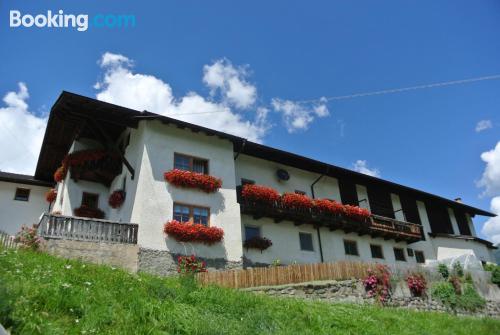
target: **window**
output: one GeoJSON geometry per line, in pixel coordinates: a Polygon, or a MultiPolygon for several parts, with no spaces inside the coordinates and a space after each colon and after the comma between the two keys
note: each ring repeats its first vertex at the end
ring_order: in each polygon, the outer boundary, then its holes
{"type": "Polygon", "coordinates": [[[254,185],[255,183],[255,181],[253,180],[242,178],[241,180],[241,184],[242,186],[247,185],[254,185]]]}
{"type": "Polygon", "coordinates": [[[251,226],[245,226],[245,239],[247,240],[255,237],[259,237],[260,235],[260,229],[259,227],[251,226]]]}
{"type": "Polygon", "coordinates": [[[359,255],[356,241],[346,240],[344,240],[344,244],[345,254],[348,255],[353,255],[357,256],[359,255]]]}
{"type": "Polygon", "coordinates": [[[299,190],[295,190],[295,194],[304,195],[306,195],[306,192],[299,190]]]}
{"type": "Polygon", "coordinates": [[[209,208],[189,205],[179,204],[174,203],[173,219],[180,222],[188,222],[197,224],[201,224],[207,226],[209,225],[209,208]]]}
{"type": "Polygon", "coordinates": [[[407,253],[409,257],[413,257],[414,255],[414,250],[410,248],[407,248],[407,253]]]}
{"type": "Polygon", "coordinates": [[[14,200],[21,201],[29,201],[30,191],[30,189],[20,188],[16,188],[16,190],[14,200]]]}
{"type": "Polygon", "coordinates": [[[175,153],[174,156],[174,168],[177,169],[190,171],[204,174],[208,174],[208,160],[204,159],[197,158],[181,154],[175,153]]]}
{"type": "Polygon", "coordinates": [[[395,258],[397,261],[406,261],[406,258],[404,253],[404,249],[402,248],[394,248],[394,252],[395,258]]]}
{"type": "Polygon", "coordinates": [[[416,251],[414,252],[415,254],[416,262],[419,263],[425,263],[425,257],[423,251],[416,251]]]}
{"type": "Polygon", "coordinates": [[[96,209],[98,208],[98,203],[99,195],[85,192],[83,192],[82,196],[82,200],[81,205],[89,208],[96,209]]]}
{"type": "Polygon", "coordinates": [[[312,234],[308,233],[304,233],[300,232],[299,235],[300,245],[300,249],[306,251],[314,251],[313,244],[312,234]]]}
{"type": "Polygon", "coordinates": [[[384,259],[382,247],[381,245],[375,245],[371,244],[370,246],[372,257],[373,258],[384,259]]]}

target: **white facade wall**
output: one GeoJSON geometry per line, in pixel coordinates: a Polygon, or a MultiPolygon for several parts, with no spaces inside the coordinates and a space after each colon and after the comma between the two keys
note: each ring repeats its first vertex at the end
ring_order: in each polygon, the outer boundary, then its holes
{"type": "Polygon", "coordinates": [[[38,186],[0,181],[0,230],[12,235],[14,235],[20,230],[22,225],[30,226],[38,222],[41,215],[49,210],[49,205],[45,199],[45,195],[48,190],[50,190],[50,187],[38,186]],[[30,189],[29,201],[22,201],[14,200],[16,188],[30,189]]]}

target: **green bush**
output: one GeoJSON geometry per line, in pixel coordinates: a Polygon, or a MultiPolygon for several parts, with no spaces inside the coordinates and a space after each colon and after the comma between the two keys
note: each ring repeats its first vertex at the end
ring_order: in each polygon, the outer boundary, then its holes
{"type": "Polygon", "coordinates": [[[500,266],[497,265],[491,272],[491,281],[492,283],[498,285],[500,288],[500,266]]]}
{"type": "Polygon", "coordinates": [[[451,282],[439,282],[434,285],[432,289],[432,297],[439,300],[446,306],[454,310],[459,309],[470,311],[476,311],[482,309],[486,305],[486,301],[479,295],[472,284],[466,283],[463,285],[461,293],[456,291],[456,289],[451,282]]]}
{"type": "Polygon", "coordinates": [[[463,291],[461,295],[457,297],[457,307],[465,310],[472,311],[476,311],[481,309],[485,307],[486,301],[478,294],[473,285],[465,283],[463,287],[463,291]]]}
{"type": "Polygon", "coordinates": [[[432,297],[436,299],[441,301],[444,305],[449,307],[455,310],[457,303],[457,297],[454,286],[449,282],[438,282],[433,286],[431,291],[432,297]]]}
{"type": "Polygon", "coordinates": [[[452,264],[452,271],[453,275],[457,276],[457,277],[461,278],[464,276],[464,272],[463,267],[460,262],[457,261],[452,264]]]}
{"type": "Polygon", "coordinates": [[[438,266],[438,271],[444,279],[448,279],[449,275],[449,271],[447,265],[442,263],[441,262],[438,266]]]}

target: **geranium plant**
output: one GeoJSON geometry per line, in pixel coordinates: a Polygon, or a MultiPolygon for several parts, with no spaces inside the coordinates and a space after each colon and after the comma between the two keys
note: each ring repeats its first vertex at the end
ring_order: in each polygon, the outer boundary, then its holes
{"type": "Polygon", "coordinates": [[[57,191],[53,188],[46,192],[45,197],[47,202],[50,203],[54,202],[56,200],[57,196],[57,191]]]}
{"type": "Polygon", "coordinates": [[[39,250],[44,241],[43,237],[38,236],[37,227],[34,225],[31,227],[24,225],[20,228],[22,229],[16,235],[13,242],[20,243],[21,247],[27,249],[35,250],[39,250]]]}
{"type": "Polygon", "coordinates": [[[81,207],[77,208],[74,209],[74,214],[79,217],[85,217],[90,218],[103,219],[105,215],[105,213],[101,210],[97,208],[93,208],[83,205],[81,207]]]}
{"type": "Polygon", "coordinates": [[[252,237],[252,238],[245,240],[243,246],[247,249],[251,248],[260,250],[261,251],[265,250],[272,246],[272,241],[269,239],[264,237],[256,236],[252,237]]]}
{"type": "Polygon", "coordinates": [[[121,190],[115,190],[109,197],[108,202],[110,206],[111,207],[115,209],[121,207],[123,204],[125,200],[126,195],[125,191],[121,190]]]}
{"type": "Polygon", "coordinates": [[[177,260],[178,262],[178,270],[177,268],[178,273],[187,275],[202,272],[207,272],[206,266],[206,262],[204,261],[197,260],[195,256],[191,255],[192,256],[179,256],[177,260]]]}
{"type": "Polygon", "coordinates": [[[207,193],[212,193],[218,191],[222,185],[222,180],[218,178],[200,173],[195,172],[176,169],[166,172],[164,175],[165,180],[173,185],[178,187],[193,188],[197,188],[207,193]]]}
{"type": "Polygon", "coordinates": [[[67,169],[65,166],[61,166],[55,171],[54,176],[54,181],[58,183],[63,181],[65,178],[67,173],[67,169]]]}
{"type": "Polygon", "coordinates": [[[371,215],[370,211],[366,209],[356,206],[348,205],[344,205],[345,215],[350,218],[354,220],[363,222],[367,220],[371,215]]]}
{"type": "Polygon", "coordinates": [[[406,279],[408,287],[413,296],[418,297],[419,297],[425,294],[426,292],[427,287],[427,283],[425,277],[420,273],[416,273],[414,274],[410,274],[406,279]]]}
{"type": "Polygon", "coordinates": [[[176,240],[180,242],[195,242],[204,243],[210,245],[219,242],[223,239],[224,232],[221,228],[215,227],[209,227],[199,224],[183,223],[173,220],[166,223],[163,230],[165,234],[172,237],[176,240]]]}
{"type": "Polygon", "coordinates": [[[280,194],[273,188],[261,185],[248,184],[243,186],[241,196],[246,200],[252,202],[266,204],[273,204],[280,199],[280,194]]]}
{"type": "Polygon", "coordinates": [[[376,298],[378,302],[382,304],[386,302],[390,295],[391,283],[391,274],[389,268],[385,265],[377,264],[375,268],[368,270],[368,275],[363,282],[366,290],[369,296],[376,298]]]}
{"type": "Polygon", "coordinates": [[[326,199],[316,199],[318,200],[314,200],[314,208],[321,212],[329,214],[345,214],[345,206],[342,204],[332,200],[326,199]]]}
{"type": "Polygon", "coordinates": [[[114,160],[119,160],[119,156],[117,154],[101,149],[89,149],[87,150],[75,151],[65,156],[60,167],[55,171],[54,175],[54,179],[57,183],[63,181],[67,174],[70,168],[77,167],[81,167],[90,162],[96,162],[102,160],[106,158],[111,158],[114,160]]]}
{"type": "Polygon", "coordinates": [[[281,197],[281,202],[283,206],[287,208],[292,209],[305,210],[310,209],[314,206],[313,200],[306,195],[294,193],[284,193],[281,197]]]}

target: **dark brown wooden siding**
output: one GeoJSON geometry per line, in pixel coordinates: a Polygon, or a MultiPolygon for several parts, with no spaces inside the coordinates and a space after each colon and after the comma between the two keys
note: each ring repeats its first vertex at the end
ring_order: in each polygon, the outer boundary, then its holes
{"type": "Polygon", "coordinates": [[[466,217],[466,213],[462,211],[458,210],[454,210],[455,215],[457,222],[460,234],[463,235],[471,235],[471,233],[468,222],[466,217]]]}
{"type": "Polygon", "coordinates": [[[453,234],[453,230],[451,222],[447,208],[441,204],[436,204],[427,202],[426,205],[427,212],[429,219],[431,227],[432,233],[438,233],[453,234]]]}
{"type": "Polygon", "coordinates": [[[346,204],[358,206],[358,199],[355,184],[352,182],[347,180],[339,179],[338,184],[339,182],[339,186],[342,204],[346,204]]]}
{"type": "Polygon", "coordinates": [[[403,211],[406,221],[412,223],[421,224],[421,221],[420,216],[418,210],[416,199],[413,198],[405,194],[401,194],[400,196],[400,200],[403,211]]]}
{"type": "Polygon", "coordinates": [[[390,218],[395,218],[394,210],[392,204],[392,202],[390,194],[387,190],[373,186],[367,187],[367,191],[370,205],[370,209],[372,213],[378,215],[390,218]]]}

